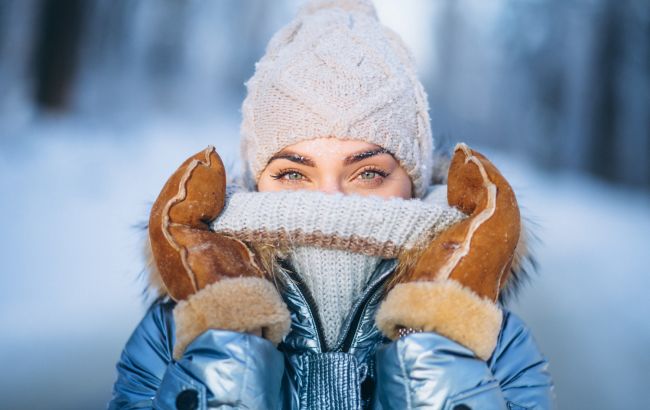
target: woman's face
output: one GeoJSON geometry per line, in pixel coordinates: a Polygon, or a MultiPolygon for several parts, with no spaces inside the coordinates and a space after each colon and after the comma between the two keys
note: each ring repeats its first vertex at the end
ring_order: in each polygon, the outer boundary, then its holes
{"type": "Polygon", "coordinates": [[[310,190],[317,190],[329,193],[339,192],[344,194],[375,195],[387,198],[391,197],[412,198],[412,186],[410,178],[394,157],[377,145],[357,140],[342,140],[335,138],[318,138],[297,143],[286,147],[271,158],[258,181],[258,192],[305,189],[310,190]]]}

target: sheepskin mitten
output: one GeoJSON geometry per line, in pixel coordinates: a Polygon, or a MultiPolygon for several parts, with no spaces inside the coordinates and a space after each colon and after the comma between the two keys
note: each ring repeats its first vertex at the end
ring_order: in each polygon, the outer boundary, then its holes
{"type": "Polygon", "coordinates": [[[255,73],[247,82],[247,96],[242,104],[241,149],[245,174],[251,186],[256,182],[271,157],[285,147],[305,140],[328,137],[366,141],[385,148],[398,160],[413,182],[415,197],[420,198],[424,195],[432,174],[432,139],[426,94],[417,76],[413,57],[399,36],[379,22],[371,0],[313,0],[305,4],[293,21],[278,31],[268,44],[265,55],[256,65],[255,73]]]}
{"type": "Polygon", "coordinates": [[[149,221],[149,237],[153,259],[168,294],[178,303],[174,310],[176,329],[176,344],[174,348],[174,356],[179,359],[188,343],[207,329],[225,329],[246,332],[261,330],[263,336],[277,345],[288,332],[290,325],[290,315],[278,292],[259,267],[255,256],[241,240],[210,231],[210,222],[219,215],[225,204],[226,179],[223,163],[212,146],[185,161],[167,181],[152,208],[149,221]]]}
{"type": "Polygon", "coordinates": [[[516,198],[509,184],[492,163],[480,154],[461,143],[455,149],[448,176],[448,203],[458,208],[469,216],[432,240],[430,244],[420,255],[412,267],[403,274],[383,302],[376,317],[377,325],[388,338],[397,339],[405,328],[423,331],[434,331],[465,345],[483,360],[489,359],[496,345],[502,322],[502,312],[496,303],[501,289],[507,279],[520,235],[520,214],[516,198]]]}

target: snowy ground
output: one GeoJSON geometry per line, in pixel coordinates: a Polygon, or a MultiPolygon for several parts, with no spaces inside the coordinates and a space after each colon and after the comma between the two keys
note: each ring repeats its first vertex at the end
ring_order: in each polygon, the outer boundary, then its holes
{"type": "MultiPolygon", "coordinates": [[[[168,175],[189,155],[213,143],[228,163],[237,158],[237,125],[231,122],[217,123],[197,120],[190,126],[160,119],[154,127],[101,127],[84,121],[50,120],[7,133],[0,142],[0,253],[3,263],[0,273],[0,364],[0,396],[5,408],[102,408],[109,398],[118,353],[144,311],[140,295],[143,285],[137,276],[143,265],[140,253],[142,233],[136,226],[147,219],[148,208],[168,175]]],[[[575,409],[643,408],[650,375],[650,329],[647,318],[650,313],[650,269],[645,261],[650,229],[650,195],[608,185],[574,174],[544,172],[498,154],[491,156],[517,189],[522,203],[539,224],[538,234],[544,243],[536,248],[541,268],[539,276],[525,289],[514,308],[528,322],[547,356],[556,382],[560,408],[575,409]]]]}

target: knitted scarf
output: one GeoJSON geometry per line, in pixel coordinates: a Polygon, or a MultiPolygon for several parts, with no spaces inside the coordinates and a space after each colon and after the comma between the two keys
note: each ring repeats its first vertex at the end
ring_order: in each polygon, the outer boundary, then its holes
{"type": "Polygon", "coordinates": [[[430,187],[423,200],[335,194],[313,191],[249,192],[230,189],[224,209],[211,226],[214,231],[234,236],[249,243],[268,244],[287,251],[278,256],[287,259],[293,269],[304,282],[314,300],[323,329],[327,347],[331,348],[337,340],[341,326],[351,307],[381,259],[396,258],[400,252],[418,247],[463,218],[464,214],[446,204],[446,186],[430,187]]]}

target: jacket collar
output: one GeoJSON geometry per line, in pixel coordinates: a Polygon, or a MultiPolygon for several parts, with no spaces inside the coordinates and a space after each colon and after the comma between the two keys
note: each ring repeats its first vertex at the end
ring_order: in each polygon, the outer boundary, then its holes
{"type": "MultiPolygon", "coordinates": [[[[316,312],[316,308],[309,291],[297,275],[287,266],[283,267],[281,293],[290,310],[293,314],[291,331],[279,348],[291,353],[321,353],[326,351],[320,321],[316,312]]],[[[383,259],[370,277],[365,289],[353,305],[347,318],[343,323],[339,338],[331,351],[347,352],[357,349],[360,340],[374,339],[380,335],[374,324],[374,314],[381,296],[385,282],[398,265],[397,259],[383,259]]]]}

